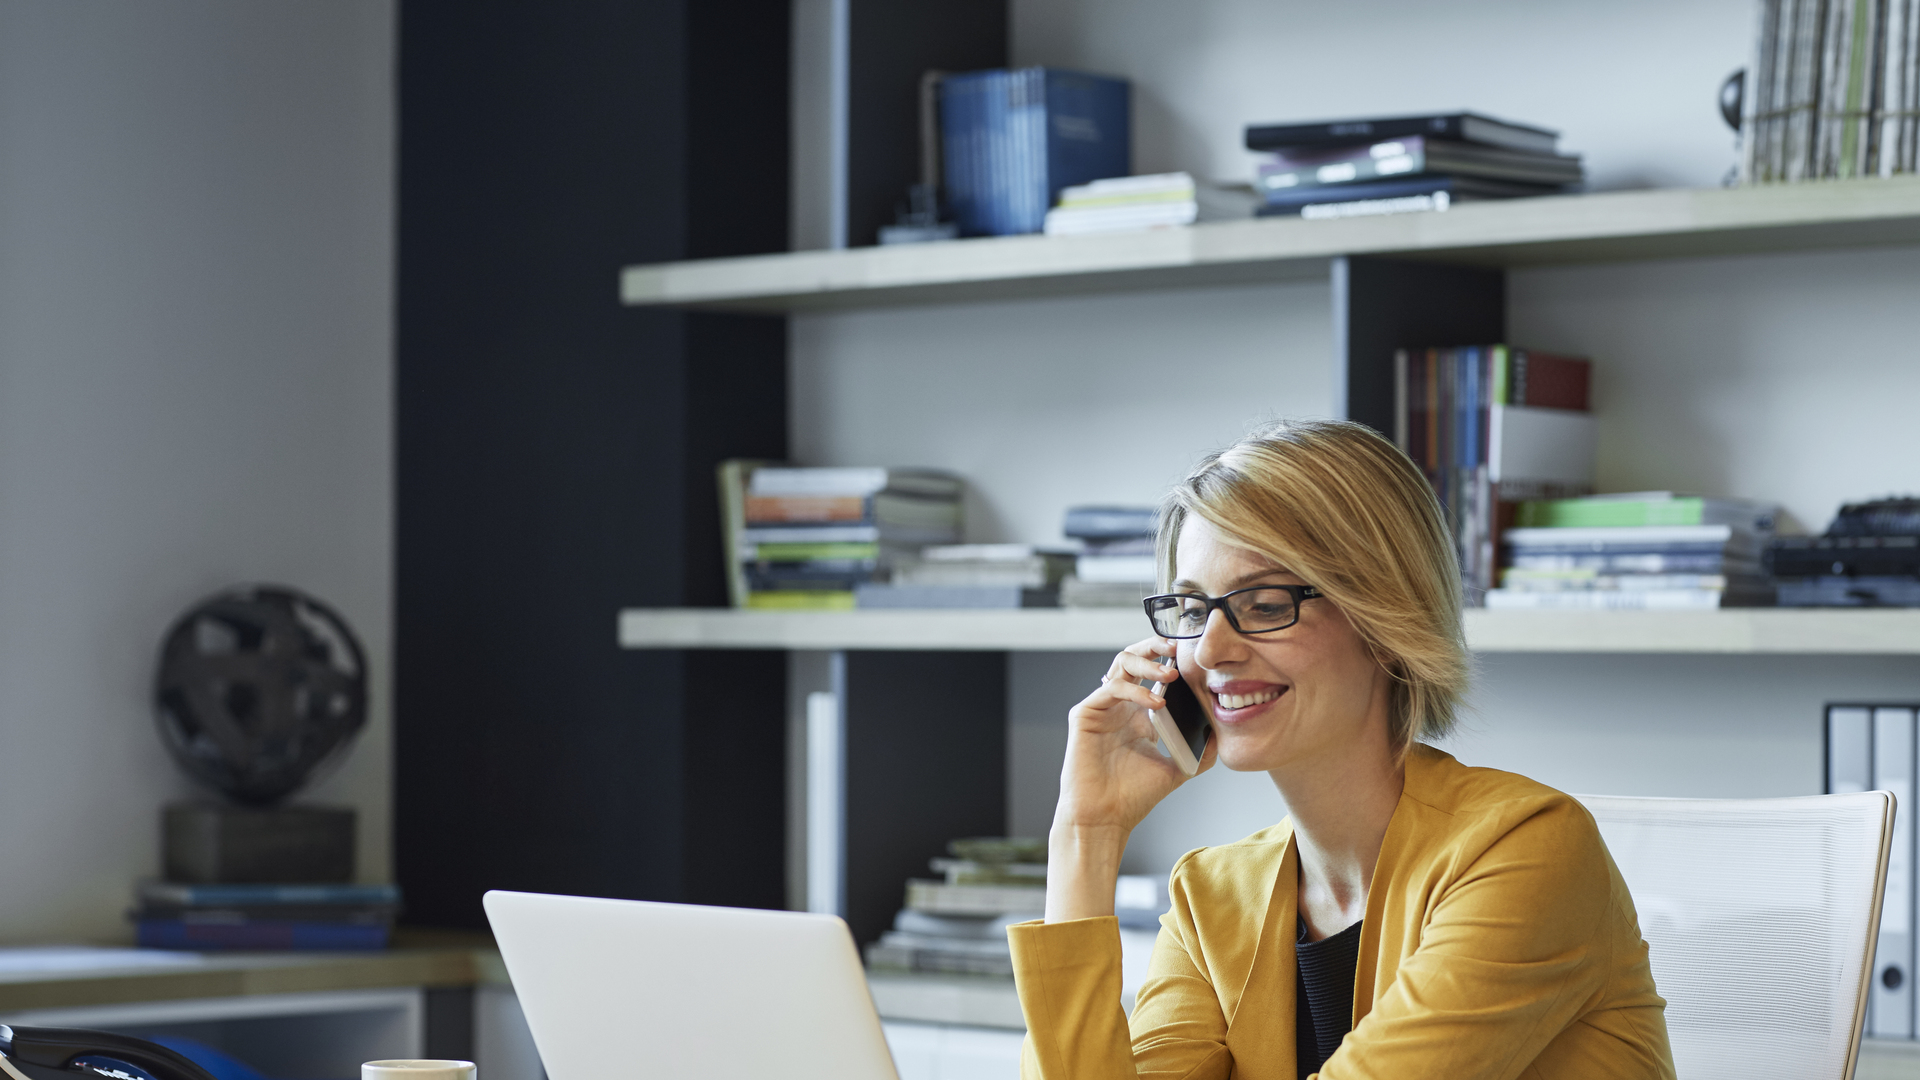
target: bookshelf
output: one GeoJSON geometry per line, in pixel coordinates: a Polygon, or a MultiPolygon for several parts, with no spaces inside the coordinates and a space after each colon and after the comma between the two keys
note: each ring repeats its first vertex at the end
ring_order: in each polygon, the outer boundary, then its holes
{"type": "MultiPolygon", "coordinates": [[[[1116,650],[1143,636],[1143,618],[1132,609],[1033,609],[1017,611],[918,611],[790,612],[717,609],[628,609],[619,613],[618,641],[628,649],[806,649],[821,650],[1050,652],[1116,650]]],[[[1473,610],[1465,615],[1469,646],[1479,653],[1555,653],[1920,656],[1920,610],[1732,609],[1706,612],[1520,612],[1473,610]]]]}
{"type": "Polygon", "coordinates": [[[1072,295],[1120,289],[1229,284],[1323,277],[1335,257],[1364,256],[1495,267],[1782,252],[1920,242],[1920,176],[1737,189],[1677,189],[1560,196],[1461,205],[1447,212],[1319,221],[1273,218],[1126,233],[1069,237],[1026,236],[661,263],[626,267],[619,282],[622,301],[633,306],[669,306],[766,313],[842,310],[895,305],[1072,295]]]}

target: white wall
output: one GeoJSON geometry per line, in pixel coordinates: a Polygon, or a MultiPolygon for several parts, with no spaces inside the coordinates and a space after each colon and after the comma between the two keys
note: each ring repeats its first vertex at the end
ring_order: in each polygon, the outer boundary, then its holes
{"type": "Polygon", "coordinates": [[[1468,109],[1562,131],[1564,150],[1586,154],[1591,184],[1597,188],[1717,185],[1737,160],[1732,133],[1717,116],[1717,90],[1724,77],[1745,64],[1753,28],[1753,0],[1613,0],[1609,3],[1383,0],[1314,3],[1250,0],[1011,0],[1011,53],[1017,65],[1045,64],[1124,76],[1134,83],[1136,172],[1188,169],[1201,177],[1247,181],[1255,160],[1241,142],[1245,125],[1468,109]]]}
{"type": "Polygon", "coordinates": [[[235,582],[285,582],[335,604],[360,634],[373,661],[375,722],[343,769],[309,796],[361,809],[361,876],[384,880],[390,872],[388,677],[391,565],[391,343],[394,7],[391,0],[259,4],[243,0],[21,0],[0,5],[0,823],[0,940],[121,937],[132,880],[157,871],[157,809],[188,791],[157,741],[149,699],[156,650],[166,625],[192,601],[235,582]]]}
{"type": "Polygon", "coordinates": [[[956,470],[968,478],[967,535],[976,541],[1059,542],[1064,509],[1075,504],[1151,504],[1206,451],[1231,442],[1261,415],[1327,415],[1332,403],[1330,291],[1324,281],[928,307],[796,317],[791,322],[791,445],[799,462],[934,466],[956,470]]]}
{"type": "Polygon", "coordinates": [[[1779,500],[1809,532],[1823,531],[1840,502],[1920,489],[1920,430],[1910,409],[1920,389],[1920,305],[1912,302],[1920,283],[1920,248],[1904,248],[1526,270],[1509,274],[1509,333],[1514,341],[1595,358],[1594,404],[1600,422],[1599,479],[1603,490],[1676,489],[1779,500]]]}

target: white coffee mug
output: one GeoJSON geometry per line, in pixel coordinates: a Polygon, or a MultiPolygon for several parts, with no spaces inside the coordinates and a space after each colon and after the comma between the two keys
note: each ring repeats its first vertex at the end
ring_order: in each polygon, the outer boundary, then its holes
{"type": "Polygon", "coordinates": [[[361,1080],[476,1080],[476,1067],[472,1062],[455,1060],[383,1060],[363,1063],[361,1080]]]}

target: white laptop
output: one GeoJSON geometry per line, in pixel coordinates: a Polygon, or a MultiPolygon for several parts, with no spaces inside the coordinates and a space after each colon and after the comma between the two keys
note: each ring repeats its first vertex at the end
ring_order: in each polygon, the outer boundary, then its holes
{"type": "Polygon", "coordinates": [[[823,915],[494,891],[483,897],[486,913],[550,1080],[607,1080],[615,1076],[728,1080],[898,1080],[850,933],[842,919],[823,915]]]}

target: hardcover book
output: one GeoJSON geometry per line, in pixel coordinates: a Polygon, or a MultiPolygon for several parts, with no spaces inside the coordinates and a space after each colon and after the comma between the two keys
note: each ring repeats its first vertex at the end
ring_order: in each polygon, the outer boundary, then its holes
{"type": "Polygon", "coordinates": [[[1548,155],[1556,151],[1558,133],[1551,130],[1508,122],[1469,112],[1383,118],[1367,118],[1296,124],[1250,125],[1245,130],[1245,145],[1249,150],[1270,151],[1294,148],[1377,142],[1401,137],[1421,135],[1548,155]]]}

